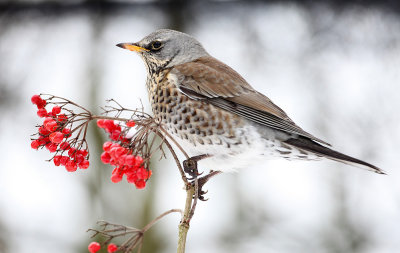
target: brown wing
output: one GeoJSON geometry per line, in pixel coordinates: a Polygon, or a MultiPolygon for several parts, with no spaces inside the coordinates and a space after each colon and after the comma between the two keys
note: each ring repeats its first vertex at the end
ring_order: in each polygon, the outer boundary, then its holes
{"type": "Polygon", "coordinates": [[[300,135],[327,145],[329,144],[313,136],[302,129],[298,126],[288,117],[284,111],[272,102],[269,98],[253,89],[238,73],[228,66],[212,57],[202,57],[195,61],[175,66],[170,73],[177,76],[180,90],[191,98],[205,100],[209,103],[257,123],[286,132],[300,135]]]}

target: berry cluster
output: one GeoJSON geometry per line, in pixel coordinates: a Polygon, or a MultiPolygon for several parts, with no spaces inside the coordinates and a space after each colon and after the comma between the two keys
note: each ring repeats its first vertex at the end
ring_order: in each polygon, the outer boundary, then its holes
{"type": "MultiPolygon", "coordinates": [[[[86,169],[90,166],[88,160],[89,154],[85,138],[88,122],[94,118],[89,111],[69,100],[49,95],[46,99],[38,95],[34,95],[31,99],[32,103],[38,107],[37,115],[44,119],[43,124],[38,127],[37,138],[32,140],[31,145],[32,149],[47,148],[51,153],[55,153],[52,159],[56,166],[64,165],[67,171],[72,172],[78,169],[86,169]],[[76,115],[72,110],[66,108],[69,104],[85,111],[76,115]],[[54,106],[49,110],[45,109],[50,105],[54,106]],[[80,124],[74,128],[73,124],[80,124]]],[[[120,182],[125,174],[128,182],[133,184],[139,189],[143,189],[151,175],[151,171],[147,169],[148,163],[138,154],[142,154],[141,150],[134,150],[131,143],[132,139],[127,137],[128,128],[134,127],[136,123],[132,120],[127,122],[122,126],[109,119],[101,119],[97,121],[97,125],[102,128],[109,134],[109,138],[115,142],[106,142],[103,146],[104,151],[101,157],[102,161],[115,167],[112,173],[111,180],[115,183],[120,182]]],[[[141,138],[147,138],[145,134],[141,138]]]]}
{"type": "MultiPolygon", "coordinates": [[[[95,253],[101,249],[101,245],[97,242],[91,242],[88,247],[88,249],[90,253],[95,253]]],[[[113,244],[115,243],[110,243],[107,248],[107,252],[109,253],[113,253],[117,251],[118,249],[117,245],[113,244]]]]}
{"type": "Polygon", "coordinates": [[[58,106],[54,106],[49,113],[45,108],[48,103],[38,95],[34,95],[31,99],[32,103],[36,105],[38,109],[37,114],[39,117],[44,118],[43,124],[39,126],[38,131],[39,138],[32,140],[31,145],[32,149],[36,149],[44,147],[52,153],[59,152],[62,154],[53,156],[53,161],[56,166],[64,165],[68,172],[76,171],[78,167],[82,169],[86,169],[89,167],[88,154],[88,150],[86,149],[72,147],[68,139],[71,137],[72,133],[71,129],[67,127],[68,118],[65,113],[61,113],[62,108],[58,106]],[[66,152],[69,155],[61,155],[66,152]]]}
{"type": "Polygon", "coordinates": [[[127,148],[120,146],[120,144],[111,142],[105,142],[103,146],[104,151],[101,156],[101,161],[106,164],[109,164],[115,166],[111,178],[112,182],[116,183],[121,181],[125,174],[129,183],[133,183],[138,189],[142,189],[146,186],[146,182],[151,176],[151,170],[145,169],[142,157],[138,156],[134,156],[131,151],[127,148]]]}
{"type": "MultiPolygon", "coordinates": [[[[101,156],[101,162],[115,166],[111,178],[112,182],[116,183],[121,181],[125,174],[128,182],[134,184],[139,189],[143,189],[151,175],[151,171],[145,168],[142,157],[133,155],[131,151],[127,148],[122,146],[118,143],[109,142],[105,142],[103,146],[104,151],[101,156]]],[[[97,121],[97,125],[108,133],[111,140],[120,142],[123,145],[130,143],[130,139],[126,137],[124,132],[119,124],[115,124],[113,120],[106,120],[102,119],[97,121]]],[[[135,127],[135,121],[129,121],[125,123],[127,127],[135,127]]]]}

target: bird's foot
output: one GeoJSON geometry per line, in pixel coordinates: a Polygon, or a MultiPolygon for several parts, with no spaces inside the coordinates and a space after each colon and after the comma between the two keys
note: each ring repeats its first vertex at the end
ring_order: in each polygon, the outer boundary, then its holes
{"type": "Polygon", "coordinates": [[[185,174],[186,173],[191,177],[187,179],[191,181],[190,183],[194,188],[197,180],[197,198],[203,201],[209,200],[204,198],[204,195],[209,191],[203,191],[202,189],[205,183],[212,177],[220,173],[220,171],[210,171],[210,173],[202,177],[198,178],[198,176],[202,175],[204,173],[199,173],[197,163],[201,160],[209,157],[212,155],[205,154],[203,155],[195,156],[183,161],[183,166],[185,174]]]}
{"type": "Polygon", "coordinates": [[[200,175],[202,175],[203,174],[198,172],[197,162],[205,158],[210,157],[211,156],[207,154],[203,154],[205,155],[194,156],[184,161],[183,160],[183,164],[184,172],[190,175],[192,177],[187,179],[192,180],[196,178],[200,175]]]}

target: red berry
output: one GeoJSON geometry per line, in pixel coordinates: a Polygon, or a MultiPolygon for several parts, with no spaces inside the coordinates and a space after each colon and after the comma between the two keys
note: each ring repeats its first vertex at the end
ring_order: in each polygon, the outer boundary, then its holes
{"type": "Polygon", "coordinates": [[[114,121],[112,120],[104,120],[104,127],[107,132],[111,133],[115,127],[114,121]]]}
{"type": "Polygon", "coordinates": [[[51,132],[55,131],[57,127],[57,122],[53,119],[51,117],[47,117],[47,119],[46,117],[43,124],[46,129],[51,132]]]}
{"type": "Polygon", "coordinates": [[[41,100],[37,105],[37,107],[38,109],[43,108],[46,106],[46,101],[45,100],[41,100]]]}
{"type": "Polygon", "coordinates": [[[46,117],[44,120],[44,124],[43,125],[47,123],[52,120],[54,119],[50,117],[46,117]]]}
{"type": "Polygon", "coordinates": [[[68,117],[64,114],[60,114],[57,116],[57,120],[62,123],[66,122],[68,119],[68,117]]]}
{"type": "Polygon", "coordinates": [[[126,124],[126,126],[130,127],[134,127],[136,125],[135,121],[129,120],[131,121],[127,121],[126,124]]]}
{"type": "Polygon", "coordinates": [[[139,156],[136,156],[135,159],[135,166],[141,166],[143,162],[143,158],[139,156]]]}
{"type": "Polygon", "coordinates": [[[106,164],[110,163],[111,159],[111,157],[109,153],[105,152],[104,151],[101,155],[101,161],[106,164]]]}
{"type": "Polygon", "coordinates": [[[75,157],[74,161],[75,159],[76,164],[78,164],[78,165],[82,162],[84,161],[84,157],[81,155],[76,153],[75,157]]]}
{"type": "Polygon", "coordinates": [[[38,140],[33,140],[31,143],[31,148],[36,149],[38,149],[40,145],[40,141],[38,140]]]}
{"type": "Polygon", "coordinates": [[[50,134],[50,130],[49,132],[44,126],[41,126],[38,130],[38,132],[42,135],[46,135],[50,134]]]}
{"type": "Polygon", "coordinates": [[[65,156],[61,156],[60,160],[60,164],[64,166],[65,166],[70,159],[68,158],[70,157],[65,156]]]}
{"type": "Polygon", "coordinates": [[[46,109],[44,108],[40,108],[42,109],[38,109],[37,114],[39,117],[46,117],[48,114],[46,109]]]}
{"type": "Polygon", "coordinates": [[[128,156],[124,154],[124,155],[119,156],[118,161],[119,164],[121,165],[125,165],[126,164],[125,161],[126,157],[128,156]]]}
{"type": "Polygon", "coordinates": [[[31,102],[34,104],[36,104],[41,100],[43,99],[38,95],[33,95],[31,98],[31,102]]]}
{"type": "Polygon", "coordinates": [[[42,100],[37,103],[39,104],[36,104],[38,109],[44,108],[46,105],[46,101],[44,100],[42,100]]]}
{"type": "Polygon", "coordinates": [[[108,152],[113,144],[113,142],[108,141],[104,143],[103,146],[103,150],[107,152],[108,152]]]}
{"type": "Polygon", "coordinates": [[[117,166],[120,165],[116,163],[118,162],[112,158],[111,159],[109,163],[109,164],[113,166],[117,166]]]}
{"type": "Polygon", "coordinates": [[[100,128],[105,128],[105,120],[104,119],[100,119],[98,120],[97,121],[97,126],[100,128]]]}
{"type": "Polygon", "coordinates": [[[67,138],[71,136],[71,129],[65,128],[61,130],[63,131],[62,132],[65,136],[67,138]]]}
{"type": "Polygon", "coordinates": [[[121,135],[121,131],[117,130],[113,130],[110,135],[110,139],[114,140],[115,141],[119,140],[121,135]]]}
{"type": "Polygon", "coordinates": [[[37,105],[38,109],[43,108],[46,106],[46,101],[44,100],[42,100],[40,104],[37,105]]]}
{"type": "Polygon", "coordinates": [[[146,184],[146,181],[144,180],[139,180],[135,182],[135,185],[137,189],[141,189],[145,188],[146,184]]]}
{"type": "Polygon", "coordinates": [[[62,150],[66,150],[70,149],[70,144],[67,142],[62,142],[60,145],[60,149],[62,150]]]}
{"type": "Polygon", "coordinates": [[[54,156],[53,161],[55,165],[56,166],[60,166],[61,162],[61,160],[62,156],[60,155],[56,155],[58,156],[54,156]]]}
{"type": "Polygon", "coordinates": [[[52,113],[54,116],[60,113],[61,112],[61,108],[58,106],[56,106],[52,108],[52,113]]]}
{"type": "Polygon", "coordinates": [[[121,131],[122,130],[120,125],[119,124],[115,124],[114,130],[112,131],[118,130],[116,131],[121,131]]]}
{"type": "Polygon", "coordinates": [[[114,169],[112,173],[111,180],[113,183],[117,183],[121,181],[123,176],[123,174],[119,167],[118,167],[114,169]]]}
{"type": "Polygon", "coordinates": [[[79,164],[79,168],[82,169],[87,169],[89,166],[89,161],[85,159],[86,160],[84,160],[80,163],[79,164]]]}
{"type": "Polygon", "coordinates": [[[95,253],[100,250],[101,247],[99,243],[97,242],[92,242],[88,245],[88,249],[90,253],[95,253]]]}
{"type": "Polygon", "coordinates": [[[138,180],[139,180],[136,173],[132,171],[128,173],[126,173],[127,175],[127,181],[130,183],[135,183],[135,185],[138,180]]]}
{"type": "Polygon", "coordinates": [[[46,103],[46,101],[42,99],[39,95],[34,95],[33,97],[32,95],[31,102],[36,105],[37,105],[37,108],[40,109],[45,107],[46,103]]]}
{"type": "Polygon", "coordinates": [[[56,151],[58,146],[58,144],[50,142],[45,145],[48,150],[52,153],[56,151]]]}
{"type": "Polygon", "coordinates": [[[52,143],[57,143],[57,144],[62,142],[63,138],[64,138],[64,134],[60,132],[54,132],[50,134],[49,138],[52,143]]]}
{"type": "Polygon", "coordinates": [[[117,251],[118,249],[117,245],[113,244],[115,243],[110,243],[107,248],[108,252],[109,253],[113,253],[117,251]]]}
{"type": "Polygon", "coordinates": [[[71,147],[68,152],[68,156],[72,158],[73,157],[74,157],[76,153],[76,149],[72,147],[71,147]]]}
{"type": "Polygon", "coordinates": [[[81,150],[77,150],[77,153],[82,156],[85,157],[88,155],[88,151],[85,149],[79,149],[81,150]]]}
{"type": "Polygon", "coordinates": [[[125,165],[129,166],[133,166],[134,165],[136,160],[135,156],[131,155],[127,155],[125,158],[125,165]]]}
{"type": "Polygon", "coordinates": [[[73,172],[77,170],[77,164],[74,162],[76,161],[70,160],[66,163],[65,167],[68,172],[73,172]]]}
{"type": "Polygon", "coordinates": [[[138,168],[136,173],[138,178],[141,179],[145,180],[149,178],[149,174],[147,170],[143,167],[140,167],[138,168]]]}
{"type": "Polygon", "coordinates": [[[47,144],[48,143],[50,143],[50,141],[48,137],[41,136],[40,135],[38,140],[40,145],[44,145],[43,146],[47,144]]]}
{"type": "Polygon", "coordinates": [[[113,148],[120,147],[120,144],[116,143],[112,143],[111,148],[110,146],[110,150],[113,148]]]}
{"type": "Polygon", "coordinates": [[[115,155],[114,156],[113,158],[118,159],[123,155],[128,153],[128,150],[126,148],[122,147],[116,147],[118,148],[114,148],[110,150],[111,156],[115,155]]]}

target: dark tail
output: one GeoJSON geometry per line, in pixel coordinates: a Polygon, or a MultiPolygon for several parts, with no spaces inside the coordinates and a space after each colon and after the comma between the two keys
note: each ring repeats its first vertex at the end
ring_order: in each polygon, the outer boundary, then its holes
{"type": "Polygon", "coordinates": [[[323,146],[309,139],[302,137],[297,138],[291,138],[283,142],[285,143],[303,150],[311,152],[336,161],[367,169],[371,171],[375,172],[379,174],[387,174],[383,170],[373,165],[358,159],[349,156],[331,149],[323,146]]]}

